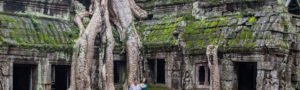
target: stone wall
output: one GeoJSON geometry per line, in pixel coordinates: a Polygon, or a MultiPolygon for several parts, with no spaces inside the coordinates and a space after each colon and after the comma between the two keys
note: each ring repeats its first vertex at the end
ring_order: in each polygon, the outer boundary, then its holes
{"type": "Polygon", "coordinates": [[[5,90],[12,90],[13,86],[12,81],[13,83],[13,68],[14,64],[22,64],[35,65],[37,69],[33,69],[36,74],[36,75],[32,81],[36,83],[34,84],[33,85],[33,90],[51,90],[51,66],[54,65],[69,65],[70,67],[71,61],[70,59],[71,55],[68,51],[51,51],[49,52],[41,51],[37,49],[24,49],[16,47],[10,47],[12,46],[7,47],[3,46],[0,49],[0,64],[1,68],[0,69],[1,73],[0,76],[0,80],[1,88],[5,90]]]}
{"type": "MultiPolygon", "coordinates": [[[[163,59],[165,62],[165,83],[159,86],[170,89],[175,90],[204,89],[196,87],[196,65],[200,63],[207,63],[207,58],[205,54],[205,49],[208,44],[219,45],[218,54],[221,90],[226,90],[230,89],[235,90],[239,89],[238,76],[235,63],[246,62],[253,62],[257,64],[256,69],[256,90],[282,90],[295,88],[299,88],[299,76],[295,71],[300,69],[299,53],[300,47],[299,40],[300,19],[287,13],[286,7],[283,6],[286,0],[245,0],[242,2],[239,0],[172,0],[165,1],[157,0],[136,0],[138,4],[149,13],[148,18],[139,20],[137,24],[137,29],[142,37],[143,45],[143,58],[140,62],[139,73],[139,78],[147,77],[149,80],[154,79],[148,76],[150,72],[148,64],[148,59],[163,59]]],[[[64,50],[59,48],[54,50],[35,47],[22,47],[22,43],[28,44],[28,39],[14,45],[10,43],[1,46],[0,51],[0,88],[7,90],[12,90],[13,86],[13,68],[14,64],[32,64],[36,66],[36,84],[34,88],[38,90],[51,90],[51,65],[70,65],[72,53],[68,50],[64,50]]],[[[11,18],[1,20],[1,25],[2,31],[14,31],[17,33],[3,33],[1,40],[14,41],[18,41],[14,37],[25,29],[29,31],[34,31],[40,29],[45,35],[36,36],[31,33],[25,35],[30,38],[36,39],[40,37],[46,37],[48,34],[54,37],[41,39],[39,43],[34,40],[30,40],[33,44],[65,44],[63,40],[67,40],[67,46],[72,43],[74,32],[69,30],[71,26],[66,22],[61,22],[55,20],[37,19],[12,15],[0,15],[1,16],[11,18]],[[24,26],[27,28],[11,27],[18,23],[29,23],[23,21],[30,21],[30,25],[24,26]],[[63,25],[59,25],[54,22],[59,22],[63,25]],[[59,35],[62,30],[64,35],[59,35]],[[49,26],[49,22],[54,23],[49,26]],[[53,32],[51,29],[56,28],[53,32]],[[35,22],[36,20],[41,22],[35,22]]],[[[2,0],[0,3],[0,11],[7,12],[27,11],[38,12],[54,16],[63,16],[69,12],[69,4],[70,0],[32,1],[34,0],[2,0]],[[12,8],[16,6],[20,8],[12,8]]],[[[115,51],[114,59],[117,61],[125,61],[125,55],[121,51],[115,51]]],[[[97,67],[93,67],[92,73],[97,73],[97,67]]],[[[95,79],[91,82],[97,82],[97,76],[91,76],[95,79]]],[[[156,86],[150,82],[149,86],[156,86]]],[[[43,47],[49,48],[47,45],[43,47]]]]}
{"type": "MultiPolygon", "coordinates": [[[[149,53],[152,55],[163,55],[165,54],[157,54],[165,50],[172,52],[172,47],[177,47],[181,48],[179,52],[183,55],[180,67],[180,79],[181,89],[188,89],[195,88],[195,69],[197,64],[202,63],[207,63],[207,57],[204,55],[206,46],[210,44],[219,45],[218,53],[221,82],[221,86],[222,90],[236,90],[239,88],[238,77],[235,64],[242,62],[256,63],[256,90],[282,90],[286,89],[299,88],[297,84],[299,83],[298,76],[295,71],[299,70],[299,64],[298,55],[299,51],[298,38],[299,30],[298,19],[296,24],[293,17],[287,12],[287,7],[284,6],[287,0],[208,0],[173,2],[169,1],[165,2],[149,3],[150,2],[155,2],[155,0],[137,0],[140,5],[150,13],[151,18],[141,21],[137,25],[137,30],[142,31],[143,42],[146,47],[145,50],[156,51],[156,54],[149,53]],[[176,10],[183,10],[182,8],[186,8],[184,10],[190,10],[193,12],[179,11],[176,10]],[[244,32],[245,29],[250,30],[250,32],[244,32]],[[181,8],[175,5],[181,5],[184,7],[181,8]],[[196,19],[190,17],[191,13],[196,19]],[[193,7],[185,6],[186,5],[193,5],[193,7]],[[174,15],[170,17],[166,14],[174,15]],[[163,33],[168,31],[168,34],[163,33]]],[[[173,81],[170,85],[174,85],[173,81]]],[[[164,56],[168,57],[169,55],[164,56]]]]}
{"type": "Polygon", "coordinates": [[[218,16],[231,15],[243,13],[252,13],[254,12],[263,14],[275,12],[281,11],[279,9],[278,2],[274,0],[228,0],[230,1],[224,0],[217,0],[213,2],[209,2],[209,0],[201,0],[203,1],[198,1],[193,3],[193,7],[196,9],[193,9],[193,14],[195,14],[195,17],[198,18],[205,17],[218,16]]]}
{"type": "MultiPolygon", "coordinates": [[[[290,58],[293,58],[294,60],[292,62],[292,67],[291,65],[292,71],[298,71],[296,72],[292,72],[292,84],[295,88],[296,87],[300,88],[300,73],[299,75],[300,67],[300,58],[299,60],[300,56],[299,58],[300,52],[299,54],[300,47],[300,43],[298,43],[300,39],[298,34],[297,37],[297,38],[293,49],[295,50],[294,56],[290,58]]],[[[296,32],[299,33],[300,31],[300,16],[293,16],[293,21],[296,28],[296,32]]]]}
{"type": "MultiPolygon", "coordinates": [[[[148,75],[150,75],[150,71],[148,61],[151,60],[164,60],[165,62],[165,82],[163,85],[163,87],[165,87],[169,89],[178,89],[180,90],[182,88],[181,85],[182,71],[181,73],[182,66],[182,62],[183,60],[182,55],[180,52],[176,51],[169,52],[163,51],[157,51],[159,52],[153,51],[149,51],[151,52],[144,53],[147,55],[143,58],[145,59],[142,61],[144,66],[143,67],[142,75],[144,75],[141,77],[147,77],[149,81],[153,81],[153,79],[148,75]]],[[[151,85],[156,85],[152,82],[148,83],[151,85]]],[[[157,68],[160,69],[162,68],[157,68]]]]}
{"type": "Polygon", "coordinates": [[[68,15],[70,15],[69,14],[71,10],[71,0],[1,0],[0,3],[0,11],[3,12],[26,12],[24,11],[34,12],[32,13],[36,12],[52,16],[54,16],[62,18],[68,15]]]}

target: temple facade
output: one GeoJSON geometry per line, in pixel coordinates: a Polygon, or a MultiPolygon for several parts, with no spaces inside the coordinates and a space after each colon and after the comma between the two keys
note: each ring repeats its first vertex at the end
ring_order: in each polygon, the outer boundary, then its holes
{"type": "MultiPolygon", "coordinates": [[[[140,50],[141,56],[138,69],[138,79],[147,78],[149,83],[149,90],[158,90],[162,89],[175,90],[208,90],[212,85],[211,81],[215,79],[211,73],[210,65],[218,66],[220,86],[221,90],[300,90],[300,52],[300,4],[297,4],[297,0],[165,0],[135,0],[138,5],[148,12],[148,17],[143,19],[136,19],[135,25],[141,38],[143,46],[140,50]],[[209,60],[215,60],[219,63],[209,63],[209,60]],[[214,46],[214,48],[208,48],[208,46],[214,46]]],[[[70,4],[71,0],[0,0],[0,88],[7,90],[65,90],[69,87],[70,79],[70,73],[74,40],[78,39],[78,29],[71,19],[74,13],[75,8],[70,4]],[[25,12],[38,13],[32,15],[25,12]],[[49,17],[39,16],[40,13],[49,17]],[[69,16],[69,20],[64,19],[69,16]]],[[[115,37],[116,45],[114,52],[114,80],[116,89],[122,90],[122,86],[126,80],[126,70],[127,65],[126,56],[119,37],[115,37]]],[[[92,89],[98,90],[97,85],[97,67],[92,67],[91,80],[93,82],[92,89]]],[[[97,64],[97,50],[93,64],[97,64]]],[[[90,6],[83,0],[79,0],[85,6],[90,6]]],[[[96,45],[95,49],[100,49],[99,45],[96,45]]],[[[117,31],[113,33],[117,36],[117,31]]]]}

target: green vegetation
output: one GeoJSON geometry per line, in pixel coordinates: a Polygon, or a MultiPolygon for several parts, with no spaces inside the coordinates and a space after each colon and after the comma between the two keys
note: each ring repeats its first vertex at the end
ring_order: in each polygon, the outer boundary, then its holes
{"type": "Polygon", "coordinates": [[[223,18],[218,18],[217,20],[213,21],[209,21],[209,22],[204,19],[203,20],[195,21],[188,21],[187,27],[186,25],[185,28],[186,31],[184,35],[183,36],[183,37],[187,42],[185,47],[188,48],[195,48],[193,47],[200,48],[205,48],[207,44],[208,45],[211,44],[215,45],[219,43],[219,41],[223,41],[224,39],[223,33],[220,32],[220,28],[219,27],[229,24],[227,23],[230,21],[223,18]]]}
{"type": "Polygon", "coordinates": [[[210,4],[211,3],[218,3],[220,1],[218,0],[208,0],[210,4]]]}
{"type": "Polygon", "coordinates": [[[300,81],[300,70],[298,70],[298,78],[300,81]]]}
{"type": "Polygon", "coordinates": [[[256,17],[252,17],[248,19],[248,23],[256,23],[257,19],[256,21],[256,17]]]}
{"type": "Polygon", "coordinates": [[[139,25],[137,28],[140,32],[144,32],[142,33],[148,32],[149,34],[145,36],[145,38],[143,40],[144,44],[152,44],[169,45],[175,45],[178,41],[173,39],[173,33],[176,28],[176,27],[178,23],[179,22],[183,20],[183,18],[169,17],[171,18],[165,18],[165,21],[164,19],[163,23],[157,25],[151,26],[139,25]],[[170,21],[170,19],[172,19],[175,21],[170,21]]]}
{"type": "MultiPolygon", "coordinates": [[[[248,29],[249,28],[247,28],[243,30],[238,34],[240,35],[235,37],[237,38],[231,39],[228,41],[228,46],[231,47],[235,45],[236,46],[243,46],[238,49],[242,51],[247,50],[249,50],[255,48],[256,43],[255,42],[255,38],[253,36],[253,31],[248,29]]],[[[228,48],[231,49],[233,48],[228,48]]]]}
{"type": "MultiPolygon", "coordinates": [[[[220,51],[225,52],[230,52],[234,51],[241,52],[255,50],[255,48],[262,48],[275,47],[281,50],[281,51],[285,51],[290,48],[287,42],[291,39],[287,38],[273,37],[270,31],[268,31],[271,27],[261,26],[266,24],[256,23],[260,17],[256,17],[252,14],[237,14],[233,15],[217,16],[209,17],[201,19],[196,19],[190,14],[186,14],[184,15],[176,15],[162,18],[159,20],[163,20],[163,23],[156,24],[152,26],[150,25],[141,24],[137,25],[137,29],[141,34],[144,39],[142,39],[144,44],[147,48],[156,47],[167,47],[174,46],[178,42],[176,38],[173,38],[173,33],[176,27],[181,30],[184,30],[183,34],[179,36],[180,40],[184,40],[185,44],[184,48],[190,53],[205,53],[205,48],[206,50],[207,45],[218,45],[220,51]],[[266,31],[261,31],[253,30],[258,28],[265,27],[266,31]],[[182,22],[186,23],[181,27],[177,27],[178,22],[182,22]],[[257,40],[263,40],[265,43],[257,43],[257,40]],[[243,23],[238,25],[241,21],[243,23]],[[175,18],[177,20],[171,20],[175,18]]],[[[289,30],[288,22],[281,20],[277,21],[285,30],[289,30]]]]}
{"type": "Polygon", "coordinates": [[[156,85],[149,85],[147,89],[148,90],[169,90],[167,88],[162,86],[156,85]]]}
{"type": "Polygon", "coordinates": [[[1,41],[0,45],[14,45],[23,48],[27,48],[38,47],[41,49],[45,48],[50,49],[57,49],[61,48],[68,49],[72,48],[72,44],[75,42],[73,40],[77,39],[78,36],[76,27],[65,22],[53,20],[47,20],[45,24],[45,19],[40,19],[39,17],[33,16],[29,17],[23,16],[16,16],[10,15],[0,14],[1,27],[0,28],[2,30],[5,32],[8,32],[8,34],[1,33],[0,35],[0,39],[1,41]]]}
{"type": "MultiPolygon", "coordinates": [[[[194,51],[202,53],[204,53],[205,49],[206,49],[207,45],[219,45],[219,49],[223,51],[230,51],[234,50],[241,51],[250,50],[254,48],[255,48],[256,42],[254,41],[258,38],[254,36],[254,31],[249,28],[245,27],[242,28],[242,30],[234,32],[226,30],[223,29],[224,26],[233,28],[232,30],[238,29],[237,28],[237,22],[233,23],[230,22],[233,22],[230,20],[226,18],[235,17],[236,20],[240,18],[244,18],[245,17],[241,14],[237,14],[232,16],[228,16],[220,17],[222,16],[214,17],[210,17],[206,19],[190,21],[186,21],[188,22],[187,26],[185,26],[185,30],[186,30],[182,38],[184,39],[186,43],[185,47],[190,53],[194,53],[194,51]],[[231,38],[226,38],[225,39],[224,34],[229,34],[226,36],[234,36],[231,38]],[[232,24],[229,25],[229,22],[232,24]]],[[[256,17],[252,17],[247,21],[256,24],[256,17]]]]}
{"type": "Polygon", "coordinates": [[[150,87],[146,90],[169,90],[167,88],[155,87],[150,87]]]}

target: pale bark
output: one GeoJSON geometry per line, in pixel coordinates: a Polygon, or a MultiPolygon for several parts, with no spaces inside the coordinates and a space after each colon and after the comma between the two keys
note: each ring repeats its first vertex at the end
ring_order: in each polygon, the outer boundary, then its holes
{"type": "Polygon", "coordinates": [[[83,12],[82,12],[78,14],[74,17],[74,20],[78,27],[80,31],[79,35],[83,34],[82,33],[85,29],[84,24],[82,22],[82,18],[85,17],[89,15],[89,12],[85,11],[83,12]]]}
{"type": "MultiPolygon", "coordinates": [[[[90,75],[91,65],[92,59],[93,61],[94,49],[94,44],[97,33],[98,33],[102,30],[98,28],[100,28],[102,24],[101,19],[102,21],[102,18],[100,14],[100,7],[96,8],[91,19],[91,20],[86,29],[83,28],[82,25],[83,27],[81,20],[77,18],[75,18],[75,23],[76,21],[79,27],[80,25],[80,29],[85,29],[80,31],[81,32],[79,38],[76,42],[74,46],[75,49],[79,49],[80,50],[75,50],[75,52],[73,52],[72,63],[72,68],[71,85],[69,89],[70,90],[91,90],[90,75]]],[[[95,3],[95,5],[100,6],[98,0],[96,0],[95,3]]]]}
{"type": "Polygon", "coordinates": [[[133,22],[134,18],[133,15],[136,15],[136,17],[144,17],[147,15],[146,11],[142,10],[135,4],[134,0],[100,0],[92,0],[89,12],[85,11],[77,14],[74,19],[76,23],[80,30],[80,36],[75,45],[74,44],[75,51],[73,52],[72,63],[72,68],[71,85],[69,90],[91,90],[91,82],[90,77],[91,71],[91,67],[94,54],[94,45],[97,34],[101,32],[101,35],[105,35],[105,40],[101,40],[103,44],[106,44],[104,52],[100,52],[99,63],[99,72],[100,70],[99,77],[99,88],[106,90],[114,90],[113,69],[113,58],[114,42],[114,38],[112,32],[112,26],[110,20],[116,25],[121,37],[123,42],[126,42],[126,47],[128,63],[128,78],[126,83],[132,83],[133,79],[137,77],[139,54],[139,49],[140,43],[138,34],[136,32],[133,22]],[[89,15],[89,13],[93,13],[91,20],[85,29],[82,22],[82,18],[89,15]],[[128,39],[124,39],[127,35],[128,39]]]}
{"type": "Polygon", "coordinates": [[[112,0],[112,7],[114,11],[114,15],[116,19],[114,20],[114,24],[118,26],[118,30],[121,38],[126,45],[127,61],[127,81],[123,87],[124,88],[125,88],[132,84],[134,79],[137,78],[138,73],[137,74],[138,70],[139,53],[139,46],[141,45],[138,34],[136,32],[133,22],[134,16],[132,15],[135,15],[140,18],[142,17],[146,17],[147,13],[147,12],[141,9],[135,4],[134,0],[112,0]]]}
{"type": "MultiPolygon", "coordinates": [[[[105,66],[106,64],[106,79],[107,77],[105,84],[106,82],[105,86],[105,90],[115,90],[114,85],[114,80],[113,65],[114,65],[113,62],[113,56],[114,44],[114,40],[115,42],[112,32],[112,30],[109,18],[109,14],[107,6],[104,7],[106,7],[105,10],[104,15],[106,27],[107,28],[106,31],[107,44],[106,49],[106,61],[105,66]]],[[[107,4],[107,1],[106,2],[107,4]]]]}
{"type": "Polygon", "coordinates": [[[139,18],[143,18],[147,17],[147,12],[139,7],[140,6],[137,6],[134,0],[129,0],[130,6],[131,9],[134,15],[139,18]]]}
{"type": "Polygon", "coordinates": [[[210,90],[220,90],[220,79],[219,72],[218,61],[217,52],[218,46],[209,45],[207,48],[206,55],[207,55],[209,70],[210,68],[210,90]]]}
{"type": "MultiPolygon", "coordinates": [[[[137,78],[138,78],[138,71],[139,63],[138,65],[139,57],[140,57],[139,54],[139,44],[140,44],[138,40],[138,35],[136,33],[132,32],[131,34],[130,32],[128,39],[126,43],[127,63],[128,76],[127,80],[128,78],[128,83],[129,85],[133,84],[134,79],[137,78]]],[[[132,28],[131,28],[131,29],[135,30],[132,28]]]]}

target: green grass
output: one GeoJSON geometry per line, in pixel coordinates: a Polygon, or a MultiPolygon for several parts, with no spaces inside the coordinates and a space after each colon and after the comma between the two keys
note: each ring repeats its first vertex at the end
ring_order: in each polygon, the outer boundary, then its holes
{"type": "Polygon", "coordinates": [[[159,87],[151,87],[147,88],[147,90],[169,90],[167,88],[159,87]]]}
{"type": "Polygon", "coordinates": [[[169,90],[165,87],[163,86],[165,85],[148,85],[150,86],[146,89],[149,90],[169,90]]]}

